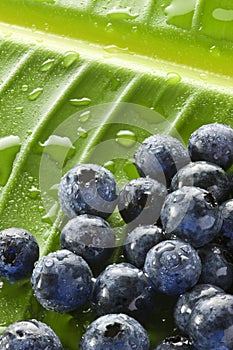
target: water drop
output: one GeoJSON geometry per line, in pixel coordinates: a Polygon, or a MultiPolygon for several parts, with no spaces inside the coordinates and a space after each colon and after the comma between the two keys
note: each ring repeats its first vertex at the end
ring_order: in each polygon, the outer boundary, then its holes
{"type": "Polygon", "coordinates": [[[169,19],[176,16],[184,15],[193,11],[194,11],[196,3],[196,0],[190,0],[186,1],[182,0],[173,0],[170,5],[165,8],[165,14],[166,14],[168,19],[169,19]]]}
{"type": "Polygon", "coordinates": [[[111,54],[116,54],[127,53],[129,51],[127,47],[125,48],[121,48],[115,45],[107,45],[109,46],[105,46],[104,49],[107,52],[111,54]]]}
{"type": "Polygon", "coordinates": [[[135,144],[135,143],[137,139],[135,133],[129,130],[121,130],[117,132],[116,137],[116,142],[117,142],[123,146],[128,147],[130,147],[135,144]]]}
{"type": "Polygon", "coordinates": [[[104,164],[103,166],[107,169],[113,173],[115,173],[116,169],[115,166],[115,162],[111,160],[105,163],[104,164]]]}
{"type": "Polygon", "coordinates": [[[39,144],[43,149],[46,154],[47,154],[60,165],[61,165],[69,158],[73,155],[75,151],[75,147],[73,145],[71,141],[68,137],[63,137],[56,135],[50,135],[48,139],[43,143],[39,143],[39,144]]]}
{"type": "Polygon", "coordinates": [[[29,190],[29,197],[33,199],[35,199],[39,196],[40,192],[40,190],[34,186],[32,186],[29,190]]]}
{"type": "Polygon", "coordinates": [[[212,13],[213,18],[220,21],[233,21],[233,10],[229,10],[221,8],[216,8],[212,13]]]}
{"type": "Polygon", "coordinates": [[[108,18],[116,20],[124,20],[133,19],[139,16],[139,14],[135,13],[131,13],[131,7],[126,7],[128,8],[122,8],[116,9],[116,8],[109,11],[107,13],[108,18]]]}
{"type": "Polygon", "coordinates": [[[22,84],[22,91],[24,92],[28,91],[28,85],[24,84],[23,86],[22,84]]]}
{"type": "Polygon", "coordinates": [[[181,80],[181,76],[177,73],[173,72],[169,72],[167,75],[167,81],[169,85],[174,85],[180,82],[181,80]]]}
{"type": "Polygon", "coordinates": [[[11,135],[6,137],[0,138],[0,185],[3,186],[5,185],[11,173],[14,160],[15,160],[16,155],[19,151],[21,144],[20,137],[11,135]]]}
{"type": "Polygon", "coordinates": [[[35,100],[40,96],[43,91],[43,88],[37,88],[35,89],[29,93],[28,98],[30,101],[34,101],[35,100]]]}
{"type": "Polygon", "coordinates": [[[73,98],[69,100],[72,105],[75,106],[82,106],[89,105],[91,101],[91,99],[84,97],[79,99],[77,98],[73,98]]]}
{"type": "Polygon", "coordinates": [[[80,127],[77,129],[77,135],[81,137],[82,138],[86,138],[88,134],[86,130],[84,128],[80,127]]]}
{"type": "Polygon", "coordinates": [[[21,107],[16,107],[15,109],[17,114],[19,114],[23,113],[24,107],[20,106],[21,107]]]}
{"type": "Polygon", "coordinates": [[[82,113],[81,112],[79,119],[80,122],[83,123],[87,122],[89,119],[91,115],[91,112],[90,111],[86,111],[82,113]]]}
{"type": "Polygon", "coordinates": [[[49,59],[45,61],[44,61],[42,65],[41,66],[40,70],[43,72],[45,72],[49,70],[53,65],[55,60],[53,59],[49,59]]]}
{"type": "Polygon", "coordinates": [[[79,57],[79,54],[78,53],[73,51],[70,51],[66,53],[62,62],[62,65],[66,68],[70,67],[79,57]]]}
{"type": "Polygon", "coordinates": [[[54,221],[58,212],[59,206],[57,202],[50,208],[50,209],[47,214],[42,217],[42,221],[50,224],[54,221]]]}

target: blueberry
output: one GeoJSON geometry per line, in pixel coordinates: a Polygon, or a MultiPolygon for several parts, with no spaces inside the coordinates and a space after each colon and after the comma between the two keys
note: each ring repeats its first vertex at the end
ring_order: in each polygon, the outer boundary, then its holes
{"type": "Polygon", "coordinates": [[[66,312],[74,310],[83,305],[90,297],[92,289],[92,273],[88,265],[83,258],[69,251],[64,249],[49,254],[43,257],[37,264],[33,271],[31,282],[34,293],[35,296],[41,305],[46,309],[59,312],[66,312]]]}
{"type": "Polygon", "coordinates": [[[146,225],[144,226],[138,226],[128,234],[125,241],[124,250],[124,255],[127,261],[139,268],[143,268],[147,252],[155,245],[164,239],[162,231],[158,226],[152,225],[146,225]]]}
{"type": "Polygon", "coordinates": [[[62,230],[60,238],[61,240],[61,247],[69,250],[76,254],[81,256],[91,265],[96,265],[100,264],[109,258],[113,252],[113,248],[115,245],[115,236],[109,224],[103,219],[99,217],[88,215],[81,215],[69,220],[62,230]]]}
{"type": "Polygon", "coordinates": [[[79,347],[80,350],[145,350],[149,350],[150,346],[149,338],[147,333],[143,327],[134,319],[124,314],[111,314],[100,317],[89,325],[86,331],[81,340],[79,347]]]}
{"type": "Polygon", "coordinates": [[[59,339],[52,329],[44,323],[33,319],[25,321],[21,321],[11,324],[4,332],[0,337],[0,349],[17,350],[63,350],[61,343],[59,339]]]}
{"type": "Polygon", "coordinates": [[[216,199],[218,203],[226,201],[229,197],[231,190],[229,177],[222,168],[214,164],[203,161],[198,161],[196,162],[190,163],[178,171],[173,178],[171,183],[171,187],[173,191],[185,186],[192,186],[199,187],[205,189],[213,195],[216,199]]]}
{"type": "Polygon", "coordinates": [[[92,306],[93,308],[99,316],[110,313],[118,313],[122,312],[138,319],[143,320],[145,315],[150,311],[154,304],[154,293],[148,280],[142,271],[130,264],[127,263],[111,264],[97,277],[93,290],[92,299],[92,306]]]}
{"type": "Polygon", "coordinates": [[[162,242],[161,242],[149,250],[146,257],[144,268],[145,272],[151,281],[155,290],[170,295],[178,295],[193,287],[197,282],[201,273],[201,261],[196,251],[190,244],[177,240],[167,240],[162,242]]]}
{"type": "Polygon", "coordinates": [[[202,263],[202,272],[200,278],[200,283],[207,283],[215,285],[221,288],[226,291],[232,286],[233,280],[233,259],[225,248],[219,245],[215,244],[210,244],[198,249],[198,253],[201,259],[202,263]]]}
{"type": "Polygon", "coordinates": [[[141,176],[148,176],[156,180],[165,185],[170,185],[170,182],[175,173],[182,167],[190,162],[190,160],[188,152],[181,142],[177,139],[173,137],[166,135],[156,134],[144,140],[135,155],[135,164],[141,176]]]}
{"type": "Polygon", "coordinates": [[[79,164],[79,165],[70,170],[62,177],[59,188],[59,201],[64,212],[70,219],[81,214],[89,214],[99,216],[105,219],[111,215],[115,208],[117,201],[118,191],[116,182],[112,173],[108,170],[97,164],[79,164]]]}
{"type": "Polygon", "coordinates": [[[168,195],[161,211],[161,220],[163,228],[167,233],[175,235],[181,239],[188,242],[195,247],[200,247],[212,241],[219,233],[222,223],[219,207],[214,197],[207,191],[197,187],[186,186],[173,192],[168,195]]]}
{"type": "Polygon", "coordinates": [[[218,287],[208,284],[199,284],[195,286],[191,290],[181,295],[178,300],[174,309],[174,317],[175,323],[180,330],[184,333],[187,333],[187,329],[189,322],[190,317],[193,310],[197,302],[202,299],[207,299],[220,293],[224,294],[224,291],[218,287]]]}
{"type": "Polygon", "coordinates": [[[192,350],[194,349],[192,343],[190,339],[186,337],[178,335],[176,335],[171,337],[170,337],[163,340],[155,349],[156,350],[192,350]]]}
{"type": "Polygon", "coordinates": [[[188,148],[190,156],[192,161],[203,160],[216,164],[225,169],[229,168],[233,163],[233,129],[229,126],[224,124],[216,123],[208,124],[202,126],[198,129],[193,132],[190,137],[188,143],[188,148]]]}
{"type": "Polygon", "coordinates": [[[233,296],[226,294],[218,294],[208,299],[200,300],[194,308],[190,318],[189,325],[189,335],[193,341],[195,347],[199,350],[232,350],[233,348],[233,296]]]}
{"type": "Polygon", "coordinates": [[[0,277],[10,280],[17,280],[22,279],[30,275],[34,267],[35,262],[39,259],[39,247],[37,242],[33,235],[27,231],[21,228],[11,228],[0,231],[0,277]]]}
{"type": "Polygon", "coordinates": [[[126,223],[130,223],[133,221],[133,225],[146,224],[151,224],[156,223],[160,215],[160,212],[166,196],[167,192],[166,188],[161,184],[155,180],[148,178],[139,178],[130,181],[124,186],[119,195],[119,201],[118,205],[120,213],[122,217],[126,223]]]}
{"type": "Polygon", "coordinates": [[[220,207],[221,214],[222,220],[222,226],[220,231],[220,235],[223,240],[225,244],[230,250],[233,253],[233,206],[233,199],[230,199],[222,204],[220,207]]]}

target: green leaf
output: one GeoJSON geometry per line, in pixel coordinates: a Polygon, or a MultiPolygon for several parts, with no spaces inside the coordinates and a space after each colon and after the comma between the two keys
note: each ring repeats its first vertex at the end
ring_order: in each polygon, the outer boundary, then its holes
{"type": "MultiPolygon", "coordinates": [[[[130,160],[135,150],[145,137],[156,132],[172,133],[186,142],[191,132],[202,124],[217,121],[232,124],[233,100],[232,92],[233,74],[232,62],[233,56],[233,6],[230,0],[197,1],[169,0],[146,1],[136,0],[129,1],[82,0],[0,0],[0,7],[0,207],[1,229],[14,226],[26,228],[37,237],[42,255],[59,248],[59,231],[63,223],[63,216],[57,203],[57,184],[63,172],[80,162],[92,161],[105,165],[113,171],[121,187],[125,181],[138,175],[130,160]]],[[[67,349],[77,349],[77,344],[86,326],[95,316],[87,308],[71,314],[61,315],[43,310],[33,297],[29,279],[12,284],[2,280],[0,287],[0,320],[1,330],[16,320],[34,317],[46,322],[56,331],[67,349]]],[[[148,323],[153,345],[160,339],[172,332],[171,306],[175,302],[163,296],[161,314],[148,323]]],[[[120,242],[122,239],[122,222],[115,212],[110,221],[115,228],[120,242]]],[[[112,260],[118,261],[121,252],[117,251],[112,260]]]]}

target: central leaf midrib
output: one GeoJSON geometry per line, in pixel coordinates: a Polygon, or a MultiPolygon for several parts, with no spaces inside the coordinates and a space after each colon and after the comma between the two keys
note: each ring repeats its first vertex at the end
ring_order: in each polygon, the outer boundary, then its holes
{"type": "MultiPolygon", "coordinates": [[[[148,73],[163,77],[170,72],[174,72],[181,76],[182,80],[205,88],[207,87],[224,91],[232,95],[233,75],[228,69],[223,75],[216,68],[216,72],[207,71],[205,67],[194,68],[189,62],[186,64],[157,57],[148,57],[145,55],[141,55],[125,50],[116,47],[116,52],[109,52],[109,49],[100,43],[98,45],[82,40],[74,39],[41,31],[33,31],[28,28],[13,26],[0,22],[0,32],[5,33],[9,32],[10,36],[10,40],[28,45],[37,45],[45,48],[49,47],[59,52],[76,51],[84,58],[88,60],[96,61],[100,60],[104,63],[111,65],[122,67],[138,72],[148,73]],[[202,78],[203,75],[207,75],[205,79],[202,78]]],[[[198,48],[193,47],[193,52],[189,52],[191,57],[197,55],[199,50],[202,54],[206,50],[200,47],[198,48]]],[[[221,69],[228,67],[228,63],[224,61],[230,59],[224,55],[221,58],[221,69]]],[[[206,60],[211,66],[211,57],[207,56],[210,54],[206,51],[206,60]]],[[[173,44],[168,42],[166,50],[169,51],[173,44]]],[[[190,49],[186,46],[186,51],[190,49]]],[[[186,45],[185,42],[181,44],[186,45]]]]}

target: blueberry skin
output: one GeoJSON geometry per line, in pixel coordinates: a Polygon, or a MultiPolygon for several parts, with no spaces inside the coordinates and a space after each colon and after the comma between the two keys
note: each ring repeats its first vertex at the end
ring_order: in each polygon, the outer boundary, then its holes
{"type": "Polygon", "coordinates": [[[63,348],[61,343],[59,339],[52,329],[44,323],[33,319],[25,321],[21,321],[11,324],[4,332],[0,337],[0,349],[17,350],[62,350],[63,348]]]}
{"type": "Polygon", "coordinates": [[[148,176],[169,187],[172,178],[178,170],[190,162],[190,158],[187,150],[181,142],[177,139],[171,136],[167,135],[160,134],[156,134],[145,139],[137,151],[134,157],[136,166],[140,175],[143,176],[148,176]]]}
{"type": "Polygon", "coordinates": [[[65,249],[51,253],[39,260],[33,271],[31,282],[35,297],[38,301],[45,309],[60,312],[60,313],[72,311],[85,304],[90,297],[92,289],[92,281],[93,275],[88,265],[83,258],[65,249]]]}
{"type": "Polygon", "coordinates": [[[166,187],[157,181],[149,178],[138,178],[130,181],[124,186],[120,192],[119,197],[118,206],[120,213],[122,217],[126,223],[132,223],[132,220],[134,225],[149,224],[156,223],[159,218],[162,206],[166,197],[167,193],[166,187]]]}
{"type": "Polygon", "coordinates": [[[228,125],[217,123],[213,123],[211,124],[207,124],[202,126],[192,133],[189,139],[188,144],[188,150],[192,161],[204,160],[218,165],[224,169],[228,169],[233,163],[233,129],[228,125]]]}
{"type": "Polygon", "coordinates": [[[21,228],[8,228],[0,232],[0,276],[8,280],[19,280],[29,276],[32,272],[35,263],[39,257],[39,247],[37,242],[35,238],[32,234],[25,230],[21,228]]]}
{"type": "Polygon", "coordinates": [[[202,272],[200,278],[200,283],[207,283],[215,285],[221,288],[226,291],[232,286],[233,282],[233,259],[225,248],[217,244],[210,244],[198,249],[198,253],[201,259],[202,263],[202,272]]]}
{"type": "Polygon", "coordinates": [[[205,350],[209,349],[214,350],[233,350],[233,334],[232,330],[233,326],[233,296],[228,294],[218,294],[215,296],[211,297],[208,299],[200,300],[196,305],[191,315],[188,328],[189,334],[193,342],[195,347],[199,350],[205,350]]]}
{"type": "Polygon", "coordinates": [[[79,164],[64,175],[60,182],[58,194],[61,207],[66,215],[71,218],[81,214],[87,214],[99,216],[105,219],[109,217],[114,210],[117,203],[118,191],[117,185],[113,175],[110,171],[97,164],[79,164]]]}
{"type": "Polygon", "coordinates": [[[193,287],[190,291],[183,294],[179,297],[174,309],[174,318],[176,326],[184,333],[187,333],[187,329],[189,322],[191,314],[195,306],[198,301],[203,299],[207,299],[218,294],[224,294],[224,291],[220,288],[216,286],[208,284],[199,284],[193,287]]]}
{"type": "Polygon", "coordinates": [[[232,230],[233,224],[233,199],[230,199],[222,204],[220,207],[221,216],[222,220],[222,226],[220,232],[220,237],[223,239],[224,243],[229,250],[233,253],[233,228],[232,230]]]}
{"type": "Polygon", "coordinates": [[[81,215],[68,221],[68,222],[64,227],[61,232],[60,241],[61,239],[61,247],[69,250],[78,255],[82,256],[91,266],[95,266],[104,262],[112,255],[115,244],[115,236],[113,231],[108,223],[103,219],[99,217],[88,215],[81,215]]]}
{"type": "Polygon", "coordinates": [[[142,271],[130,264],[127,263],[111,264],[98,276],[95,282],[93,290],[91,302],[93,308],[97,314],[99,316],[110,313],[124,313],[136,318],[136,319],[143,320],[145,316],[148,316],[148,313],[154,305],[154,293],[149,281],[142,271]]]}
{"type": "Polygon", "coordinates": [[[193,287],[197,282],[201,273],[201,261],[196,251],[190,244],[177,240],[167,240],[157,244],[157,245],[150,249],[147,254],[144,267],[144,271],[151,281],[155,290],[169,295],[178,295],[193,287]]]}
{"type": "Polygon", "coordinates": [[[195,247],[200,247],[212,241],[218,235],[222,225],[222,221],[219,207],[214,197],[207,191],[197,187],[185,186],[180,189],[173,192],[168,195],[161,211],[161,220],[164,231],[171,235],[175,235],[181,239],[188,242],[195,247]]]}
{"type": "Polygon", "coordinates": [[[124,248],[124,255],[127,261],[140,269],[143,268],[147,252],[155,245],[164,240],[164,236],[161,228],[157,226],[153,225],[147,225],[143,226],[139,226],[129,233],[126,238],[124,248]]]}
{"type": "Polygon", "coordinates": [[[88,326],[87,330],[83,336],[79,345],[79,350],[129,350],[135,349],[140,350],[149,350],[150,346],[149,338],[147,333],[143,327],[134,319],[124,314],[118,313],[120,314],[110,314],[100,317],[93,322],[88,326]]]}
{"type": "Polygon", "coordinates": [[[199,161],[190,163],[178,171],[173,178],[171,183],[171,187],[172,191],[173,191],[185,186],[193,186],[202,188],[206,190],[212,194],[216,199],[218,203],[222,203],[228,199],[231,191],[230,179],[227,173],[220,167],[214,164],[203,161],[199,161]]]}
{"type": "Polygon", "coordinates": [[[153,350],[194,350],[193,344],[189,338],[178,335],[174,336],[165,339],[153,350]]]}

